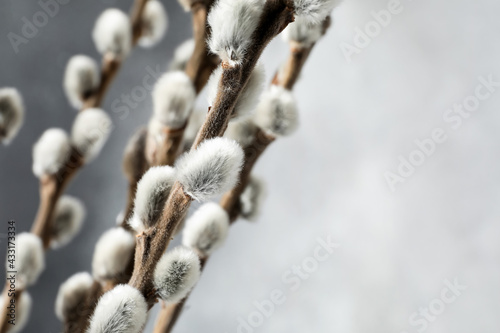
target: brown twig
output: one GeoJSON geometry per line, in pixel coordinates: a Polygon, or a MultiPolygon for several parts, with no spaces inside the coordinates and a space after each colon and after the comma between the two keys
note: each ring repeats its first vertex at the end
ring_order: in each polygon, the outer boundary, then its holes
{"type": "MultiPolygon", "coordinates": [[[[240,176],[240,181],[238,185],[224,195],[220,202],[221,207],[227,212],[230,218],[230,224],[234,223],[241,214],[241,208],[240,197],[248,184],[253,167],[265,150],[275,139],[275,138],[258,128],[254,135],[252,142],[244,149],[245,157],[245,161],[240,176]]],[[[283,68],[277,72],[272,80],[272,84],[281,86],[289,90],[292,90],[315,44],[305,48],[299,48],[294,45],[290,46],[290,54],[283,68]]],[[[157,321],[154,329],[154,333],[170,333],[182,312],[190,293],[185,298],[176,304],[163,305],[159,312],[157,321]]],[[[330,25],[331,20],[328,16],[323,23],[323,34],[325,34],[330,25]]],[[[201,257],[204,264],[210,257],[201,257]]],[[[203,264],[200,271],[203,271],[205,265],[203,264]]]]}
{"type": "MultiPolygon", "coordinates": [[[[253,42],[249,49],[247,57],[241,66],[230,67],[223,65],[224,69],[220,85],[231,84],[232,90],[225,90],[223,94],[220,89],[215,102],[199,132],[193,150],[204,140],[223,135],[237,99],[242,89],[246,83],[265,46],[293,20],[293,9],[287,0],[268,0],[265,5],[259,24],[252,38],[253,42]]],[[[156,298],[151,278],[157,262],[166,249],[169,243],[174,231],[191,204],[191,197],[185,194],[180,183],[176,182],[173,186],[160,219],[153,228],[148,229],[138,236],[137,241],[134,272],[129,284],[141,292],[151,307],[156,302],[156,298]]]]}
{"type": "MultiPolygon", "coordinates": [[[[120,69],[123,59],[121,58],[117,58],[109,54],[105,54],[102,59],[102,63],[100,83],[96,90],[86,98],[80,111],[84,111],[85,109],[97,107],[101,105],[111,83],[120,69]]],[[[131,11],[130,18],[132,33],[132,48],[136,45],[141,36],[142,28],[142,14],[148,0],[135,0],[131,11]]]]}
{"type": "Polygon", "coordinates": [[[192,81],[195,87],[196,92],[199,93],[206,84],[211,73],[219,63],[219,60],[217,56],[210,53],[206,42],[210,35],[210,28],[207,23],[207,15],[214,1],[212,0],[195,2],[191,7],[193,31],[195,46],[193,53],[186,65],[185,72],[192,81]]]}
{"type": "MultiPolygon", "coordinates": [[[[187,123],[182,128],[176,129],[164,128],[164,136],[160,146],[155,142],[148,142],[155,139],[147,137],[147,130],[142,130],[136,149],[128,153],[126,152],[124,159],[124,168],[128,181],[128,192],[126,205],[123,219],[119,226],[131,231],[128,223],[127,223],[133,212],[135,193],[137,188],[137,184],[145,171],[151,166],[168,165],[173,165],[179,154],[179,150],[182,143],[183,136],[187,123]]],[[[217,65],[219,61],[217,56],[210,54],[205,41],[210,34],[210,30],[206,23],[206,16],[214,0],[195,2],[192,9],[193,28],[195,40],[195,48],[191,57],[186,66],[185,71],[192,81],[195,87],[196,92],[199,93],[206,84],[211,73],[217,65]]],[[[86,315],[75,327],[83,331],[88,325],[88,320],[93,312],[97,303],[98,298],[103,294],[102,288],[99,292],[93,292],[88,295],[86,301],[86,315]]],[[[132,275],[132,268],[128,274],[128,278],[124,279],[126,283],[132,275]]],[[[131,263],[133,268],[134,260],[133,256],[131,263]]]]}
{"type": "MultiPolygon", "coordinates": [[[[240,197],[247,185],[250,178],[251,171],[256,162],[265,150],[275,139],[275,138],[258,129],[254,136],[253,141],[244,149],[245,161],[240,176],[240,180],[238,185],[224,195],[220,202],[221,207],[224,208],[230,217],[230,223],[234,223],[240,214],[241,207],[240,202],[240,197]]],[[[163,305],[158,315],[158,319],[155,326],[154,333],[167,333],[171,332],[183,309],[189,294],[181,302],[173,304],[163,305]]],[[[200,256],[200,259],[203,264],[200,269],[203,271],[205,264],[209,257],[200,256]]]]}
{"type": "MultiPolygon", "coordinates": [[[[290,46],[290,55],[282,68],[276,72],[272,82],[273,84],[281,86],[288,90],[292,90],[299,77],[303,67],[316,43],[314,43],[305,47],[298,43],[292,42],[290,46]]],[[[329,15],[323,22],[323,29],[322,33],[325,34],[328,29],[331,25],[331,19],[329,15]]]]}
{"type": "Polygon", "coordinates": [[[222,136],[226,129],[231,115],[237,100],[240,94],[246,85],[251,74],[256,64],[267,44],[287,26],[291,22],[293,22],[293,5],[291,1],[285,0],[267,0],[264,6],[263,12],[258,25],[252,36],[252,42],[248,49],[243,63],[232,67],[228,64],[222,62],[222,76],[219,85],[218,93],[208,114],[207,119],[200,130],[192,148],[196,148],[203,140],[212,138],[222,136]]]}
{"type": "MultiPolygon", "coordinates": [[[[78,169],[83,165],[83,159],[81,154],[75,148],[71,152],[68,160],[62,169],[57,174],[44,176],[40,181],[40,202],[38,211],[34,223],[30,232],[40,237],[45,251],[50,247],[52,232],[52,222],[57,200],[75,174],[78,169]]],[[[2,309],[5,309],[12,299],[18,300],[24,290],[17,290],[14,294],[9,297],[6,293],[8,289],[8,284],[3,292],[5,297],[3,299],[2,309]]],[[[0,332],[5,332],[9,329],[8,316],[2,316],[0,320],[0,332]]]]}
{"type": "MultiPolygon", "coordinates": [[[[219,63],[218,57],[210,53],[206,41],[210,35],[210,28],[207,24],[207,15],[214,0],[206,0],[194,2],[191,9],[193,30],[195,45],[194,50],[186,65],[185,72],[193,83],[196,93],[199,94],[208,81],[210,75],[219,63]]],[[[164,165],[172,166],[179,154],[185,129],[187,126],[187,122],[180,128],[174,130],[164,126],[163,133],[163,140],[157,144],[155,138],[149,138],[148,143],[149,158],[151,166],[164,165]]]]}
{"type": "MultiPolygon", "coordinates": [[[[79,170],[83,167],[84,163],[82,154],[75,149],[73,149],[67,162],[57,174],[44,176],[40,181],[40,202],[36,218],[32,226],[31,232],[41,238],[45,250],[47,250],[50,244],[52,232],[52,222],[55,208],[58,200],[71,180],[79,170]]],[[[121,60],[105,55],[102,61],[101,80],[98,89],[93,93],[88,95],[84,101],[81,111],[92,107],[96,107],[100,105],[110,85],[117,73],[121,65],[121,60]]],[[[133,44],[135,45],[140,35],[140,21],[145,5],[148,0],[135,0],[131,23],[133,31],[133,44]]],[[[8,329],[7,317],[3,317],[0,321],[0,333],[8,329]]],[[[10,297],[5,297],[3,307],[10,302],[10,297]]],[[[22,290],[16,292],[16,297],[20,297],[22,290]]]]}
{"type": "Polygon", "coordinates": [[[156,302],[156,297],[152,283],[152,277],[157,263],[165,251],[177,226],[186,214],[193,199],[189,195],[185,194],[180,183],[176,182],[173,186],[164,208],[162,216],[157,226],[146,230],[137,236],[134,271],[128,284],[141,291],[150,307],[156,302]]]}

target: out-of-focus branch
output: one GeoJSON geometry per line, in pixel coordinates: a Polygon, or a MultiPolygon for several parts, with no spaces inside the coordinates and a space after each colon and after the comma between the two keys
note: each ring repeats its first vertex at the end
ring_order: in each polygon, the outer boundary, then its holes
{"type": "MultiPolygon", "coordinates": [[[[288,58],[281,69],[277,71],[273,79],[272,83],[283,87],[288,90],[292,90],[299,77],[303,67],[316,43],[312,43],[306,46],[292,42],[290,45],[290,54],[288,58]]],[[[329,15],[322,24],[322,34],[324,35],[331,25],[331,18],[329,15]]]]}
{"type": "MultiPolygon", "coordinates": [[[[107,54],[103,56],[102,61],[101,75],[100,84],[97,89],[84,100],[83,106],[80,111],[90,108],[97,107],[102,103],[108,89],[118,72],[122,64],[123,60],[122,58],[117,58],[107,54]]],[[[142,24],[141,20],[144,9],[148,0],[135,0],[133,6],[130,17],[132,34],[132,46],[135,47],[138,41],[141,36],[142,24]]]]}
{"type": "Polygon", "coordinates": [[[194,40],[195,42],[195,47],[192,55],[186,66],[185,72],[191,79],[195,87],[197,94],[201,91],[207,82],[211,73],[219,63],[219,60],[217,56],[209,53],[206,42],[210,35],[210,29],[207,23],[207,16],[214,0],[208,0],[206,1],[195,2],[191,8],[194,40]]]}

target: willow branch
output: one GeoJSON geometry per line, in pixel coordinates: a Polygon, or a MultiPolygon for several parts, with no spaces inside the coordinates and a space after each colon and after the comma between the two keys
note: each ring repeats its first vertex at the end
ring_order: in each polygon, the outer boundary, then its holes
{"type": "MultiPolygon", "coordinates": [[[[164,129],[164,139],[161,145],[154,148],[154,152],[147,152],[146,144],[147,136],[146,130],[142,130],[139,146],[129,157],[125,156],[123,165],[128,179],[128,189],[127,200],[122,222],[120,224],[125,230],[131,230],[127,222],[133,213],[134,201],[137,184],[145,171],[151,166],[169,165],[173,165],[179,153],[179,149],[182,143],[183,136],[187,123],[182,128],[178,129],[164,129]],[[146,159],[146,155],[151,157],[146,159]]],[[[196,92],[199,93],[206,84],[211,73],[217,65],[219,61],[217,56],[210,54],[205,41],[208,37],[210,33],[206,20],[209,9],[213,2],[212,0],[202,2],[196,2],[192,8],[192,18],[195,43],[195,47],[192,55],[186,66],[185,71],[192,81],[195,87],[196,92]]],[[[86,315],[72,328],[85,329],[88,325],[88,319],[93,312],[99,298],[105,290],[91,293],[87,296],[86,305],[86,315]]],[[[132,268],[126,277],[125,283],[129,280],[132,274],[132,268]]],[[[133,267],[133,257],[130,267],[133,267]]]]}
{"type": "MultiPolygon", "coordinates": [[[[255,133],[252,142],[244,149],[245,157],[245,161],[240,176],[240,181],[238,185],[228,192],[221,198],[220,205],[228,214],[232,225],[241,214],[241,208],[240,197],[248,184],[252,170],[258,159],[275,139],[274,137],[259,129],[255,133]]],[[[293,89],[306,61],[315,45],[314,43],[308,47],[297,47],[297,45],[291,45],[289,56],[281,70],[277,72],[272,81],[273,85],[281,86],[289,90],[293,89]]],[[[170,333],[175,325],[190,295],[189,293],[182,301],[174,304],[162,305],[153,333],[170,333]]],[[[328,16],[323,23],[323,33],[324,35],[331,25],[331,20],[328,16]]],[[[205,264],[209,257],[200,257],[203,264],[201,270],[205,269],[205,264]]]]}
{"type": "Polygon", "coordinates": [[[236,65],[232,67],[225,63],[222,63],[223,71],[221,81],[219,85],[218,93],[212,107],[208,113],[207,119],[200,130],[192,148],[196,148],[203,140],[212,138],[222,136],[226,129],[231,115],[237,100],[248,80],[255,66],[263,51],[270,41],[277,35],[291,22],[293,22],[293,9],[286,0],[267,0],[264,6],[263,14],[255,31],[252,36],[252,43],[249,47],[245,58],[241,65],[236,65]]]}
{"type": "MultiPolygon", "coordinates": [[[[50,244],[52,233],[52,222],[56,205],[58,200],[72,179],[84,164],[83,156],[75,149],[73,149],[67,162],[60,171],[53,175],[44,176],[40,181],[40,201],[37,214],[32,226],[31,233],[39,236],[42,241],[45,250],[47,250],[50,244]]],[[[121,62],[104,55],[101,76],[101,83],[97,90],[86,98],[82,111],[88,108],[95,107],[100,105],[111,82],[120,68],[121,62]]],[[[135,0],[132,21],[132,28],[140,24],[140,19],[147,0],[135,0]]],[[[8,328],[8,319],[5,315],[0,321],[0,332],[5,332],[8,328]]],[[[13,298],[5,297],[2,306],[4,309],[13,298]]],[[[140,29],[137,36],[134,30],[134,46],[140,36],[140,29]]],[[[18,290],[14,297],[18,298],[21,296],[22,290],[18,290]]]]}
{"type": "MultiPolygon", "coordinates": [[[[288,90],[292,90],[299,77],[304,65],[309,57],[316,43],[313,43],[309,46],[305,47],[297,43],[292,42],[290,45],[290,54],[287,60],[281,69],[277,71],[273,79],[272,83],[283,87],[288,90]]],[[[323,22],[323,36],[331,25],[331,19],[329,15],[323,22]]]]}
{"type": "MultiPolygon", "coordinates": [[[[100,83],[96,90],[85,99],[83,103],[83,106],[80,111],[84,111],[85,109],[97,107],[101,105],[110,85],[116,76],[122,64],[123,59],[113,57],[107,54],[102,57],[102,63],[100,83]]],[[[135,0],[130,15],[132,35],[132,47],[136,46],[138,41],[141,36],[142,26],[141,18],[146,4],[148,0],[135,0]]]]}
{"type": "MultiPolygon", "coordinates": [[[[195,44],[194,51],[186,65],[185,72],[193,83],[196,93],[199,94],[206,84],[212,71],[215,69],[219,62],[218,56],[211,54],[208,48],[206,41],[210,36],[210,28],[207,23],[207,16],[213,2],[213,0],[194,2],[191,9],[193,32],[195,44]]],[[[152,154],[152,166],[165,165],[172,166],[179,154],[185,129],[187,126],[187,121],[182,128],[174,129],[170,129],[166,127],[164,131],[164,139],[152,154]]]]}

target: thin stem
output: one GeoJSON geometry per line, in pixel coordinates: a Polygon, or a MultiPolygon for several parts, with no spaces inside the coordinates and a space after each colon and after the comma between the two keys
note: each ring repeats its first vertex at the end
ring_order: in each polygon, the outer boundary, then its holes
{"type": "Polygon", "coordinates": [[[132,29],[132,45],[135,46],[141,36],[142,32],[142,14],[144,11],[146,4],[148,0],[135,0],[131,12],[130,16],[132,29]]]}
{"type": "MultiPolygon", "coordinates": [[[[290,42],[290,55],[282,68],[276,72],[272,82],[273,84],[281,86],[288,90],[292,90],[299,77],[305,63],[310,56],[311,52],[315,45],[315,42],[309,46],[305,47],[295,42],[290,42]]],[[[328,29],[331,25],[331,18],[329,15],[322,23],[323,27],[322,34],[324,35],[328,29]]]]}
{"type": "MultiPolygon", "coordinates": [[[[241,212],[240,197],[248,184],[253,167],[265,150],[275,139],[275,138],[258,129],[254,135],[254,139],[244,150],[245,156],[245,160],[243,168],[240,174],[240,181],[238,185],[223,196],[220,202],[220,204],[229,215],[231,224],[236,221],[241,212]]],[[[292,90],[315,44],[305,48],[297,48],[291,45],[290,54],[280,76],[278,71],[272,80],[272,84],[281,86],[289,90],[292,90]]],[[[154,333],[170,333],[175,325],[190,295],[189,293],[184,299],[177,303],[173,304],[163,305],[158,315],[158,318],[155,326],[154,333]]],[[[324,35],[330,26],[330,17],[327,17],[323,24],[324,28],[323,33],[324,35]]],[[[201,271],[205,269],[205,264],[209,257],[204,257],[202,262],[201,271]]]]}
{"type": "MultiPolygon", "coordinates": [[[[201,1],[193,3],[191,10],[193,30],[195,45],[194,51],[186,65],[185,72],[193,83],[196,93],[199,94],[206,84],[210,75],[219,63],[218,57],[210,53],[206,41],[210,35],[210,28],[207,23],[207,15],[213,3],[213,0],[201,1]]],[[[182,128],[176,129],[165,128],[164,133],[164,139],[154,150],[153,162],[152,165],[168,165],[172,166],[179,154],[181,144],[183,140],[184,131],[187,126],[187,120],[182,128]]]]}
{"type": "Polygon", "coordinates": [[[95,108],[101,105],[111,83],[116,76],[121,66],[122,60],[114,57],[108,54],[103,56],[102,63],[100,83],[98,88],[84,100],[83,106],[80,112],[90,108],[95,108]]]}
{"type": "Polygon", "coordinates": [[[218,92],[212,107],[208,112],[207,119],[200,130],[192,148],[196,148],[203,140],[212,138],[222,136],[226,129],[231,115],[238,98],[247,83],[250,76],[257,62],[268,43],[276,36],[291,22],[293,22],[293,4],[288,0],[267,0],[264,6],[263,12],[258,25],[252,36],[252,43],[248,48],[246,56],[241,65],[230,66],[228,63],[222,63],[223,70],[218,92]]]}
{"type": "Polygon", "coordinates": [[[185,72],[192,81],[198,94],[206,84],[211,73],[219,63],[219,59],[216,55],[212,55],[209,51],[206,42],[210,35],[210,28],[207,23],[207,15],[211,7],[213,0],[202,2],[198,2],[194,3],[191,9],[192,16],[193,34],[195,43],[195,47],[192,55],[186,65],[185,72]]]}
{"type": "Polygon", "coordinates": [[[85,332],[89,323],[88,319],[92,314],[95,308],[97,301],[104,292],[104,289],[100,282],[96,281],[95,280],[87,294],[88,296],[82,304],[79,304],[72,315],[67,318],[64,323],[64,333],[85,332]]]}
{"type": "MultiPolygon", "coordinates": [[[[123,220],[120,225],[127,230],[131,231],[127,222],[133,212],[133,205],[138,182],[148,167],[155,165],[173,165],[178,155],[184,133],[187,123],[182,128],[173,130],[171,129],[165,129],[165,138],[159,147],[154,147],[154,150],[151,163],[148,163],[145,157],[146,151],[144,137],[142,148],[137,149],[137,152],[126,161],[124,160],[124,167],[128,170],[127,174],[130,174],[127,201],[123,220]]],[[[206,44],[206,40],[210,33],[210,29],[206,23],[206,16],[213,2],[212,0],[193,3],[192,13],[193,27],[195,42],[195,48],[191,57],[186,66],[186,73],[191,79],[198,94],[206,84],[211,73],[217,65],[219,61],[217,56],[211,55],[206,44]]],[[[90,314],[92,314],[100,294],[93,293],[88,295],[86,302],[89,313],[79,324],[78,328],[83,330],[87,327],[90,314]]],[[[134,266],[134,258],[132,257],[130,268],[134,266]]],[[[132,276],[132,268],[128,276],[132,276]]],[[[145,131],[142,135],[146,136],[145,131]]]]}
{"type": "MultiPolygon", "coordinates": [[[[258,129],[254,136],[253,141],[244,149],[245,161],[240,176],[240,180],[238,185],[224,195],[220,202],[221,207],[224,208],[230,217],[230,223],[235,222],[239,215],[241,210],[240,201],[239,201],[241,194],[245,189],[248,183],[252,169],[258,159],[269,145],[276,139],[258,129]]],[[[189,296],[189,293],[182,301],[174,304],[163,305],[158,315],[158,318],[155,326],[154,333],[170,333],[175,325],[189,296]]],[[[200,257],[201,265],[202,272],[209,257],[200,257]]]]}
{"type": "MultiPolygon", "coordinates": [[[[111,83],[113,81],[121,66],[123,59],[115,57],[109,54],[105,54],[102,59],[102,63],[100,84],[98,88],[84,100],[83,106],[80,111],[84,111],[85,109],[97,107],[101,105],[111,83]]],[[[142,14],[148,0],[135,0],[131,11],[130,18],[132,33],[132,47],[135,47],[142,33],[142,14]]]]}
{"type": "Polygon", "coordinates": [[[34,222],[32,226],[31,232],[39,237],[42,241],[45,251],[49,248],[52,235],[52,223],[54,211],[58,200],[73,177],[76,173],[83,165],[83,158],[79,152],[75,149],[73,149],[67,162],[59,172],[53,175],[48,175],[41,178],[40,183],[40,202],[38,211],[34,222]]]}
{"type": "Polygon", "coordinates": [[[162,216],[155,227],[149,228],[137,236],[134,271],[128,284],[142,292],[151,307],[156,301],[156,296],[152,283],[152,279],[156,265],[165,251],[176,228],[187,212],[192,201],[191,197],[185,194],[180,183],[176,182],[173,186],[164,208],[162,216]]]}

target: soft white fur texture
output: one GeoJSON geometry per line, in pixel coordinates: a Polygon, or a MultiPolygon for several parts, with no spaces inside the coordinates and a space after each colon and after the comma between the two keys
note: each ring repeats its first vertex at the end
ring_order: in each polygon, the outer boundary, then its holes
{"type": "Polygon", "coordinates": [[[131,233],[120,227],[115,227],[105,232],[98,241],[95,247],[92,263],[92,273],[95,279],[99,281],[104,281],[116,278],[123,273],[131,258],[134,252],[135,240],[131,233]]]}
{"type": "Polygon", "coordinates": [[[169,166],[160,166],[156,167],[151,167],[142,177],[138,184],[134,204],[134,213],[129,223],[136,232],[140,233],[145,229],[154,225],[162,213],[166,201],[170,192],[171,187],[175,181],[175,169],[169,166]]]}
{"type": "Polygon", "coordinates": [[[74,197],[67,195],[63,195],[58,201],[56,205],[53,221],[52,228],[51,248],[56,249],[68,244],[80,231],[86,214],[86,211],[82,201],[74,197]]]}
{"type": "Polygon", "coordinates": [[[167,303],[177,303],[189,293],[199,279],[200,275],[200,262],[198,256],[190,249],[183,247],[177,247],[170,251],[165,253],[159,261],[155,269],[154,276],[154,285],[160,298],[167,303]]]}
{"type": "Polygon", "coordinates": [[[291,92],[282,87],[273,85],[263,95],[254,117],[254,122],[264,130],[274,136],[284,136],[292,134],[298,126],[298,112],[296,102],[291,92]]]}
{"type": "Polygon", "coordinates": [[[211,37],[208,43],[212,52],[219,55],[222,61],[232,66],[242,63],[248,48],[251,43],[251,38],[258,24],[264,6],[265,0],[218,0],[214,5],[208,16],[208,23],[212,29],[211,37]]]}
{"type": "Polygon", "coordinates": [[[215,139],[206,140],[199,145],[197,149],[190,151],[179,158],[176,164],[178,179],[182,185],[185,193],[189,195],[194,199],[200,201],[204,201],[215,195],[221,194],[230,189],[237,183],[244,156],[241,148],[235,141],[225,138],[213,138],[215,139]]]}
{"type": "Polygon", "coordinates": [[[93,314],[87,333],[137,333],[142,332],[147,320],[147,315],[148,307],[146,301],[141,293],[136,289],[128,285],[119,285],[107,292],[100,298],[93,314]]]}
{"type": "Polygon", "coordinates": [[[98,18],[93,29],[92,36],[97,49],[102,55],[109,53],[116,57],[121,58],[126,57],[129,53],[131,49],[132,41],[131,25],[128,15],[116,8],[111,8],[105,10],[98,18]]]}
{"type": "Polygon", "coordinates": [[[304,48],[310,47],[314,43],[318,41],[322,37],[323,29],[323,23],[315,24],[311,24],[306,20],[301,17],[297,17],[294,22],[290,23],[287,27],[282,33],[282,36],[285,41],[295,43],[304,48]]]}
{"type": "Polygon", "coordinates": [[[59,288],[55,304],[55,312],[58,319],[62,322],[64,322],[70,313],[74,313],[77,309],[84,301],[87,293],[91,287],[94,281],[91,275],[86,272],[81,272],[73,275],[64,282],[59,288]]]}
{"type": "MultiPolygon", "coordinates": [[[[238,99],[232,113],[232,118],[240,118],[249,115],[256,107],[260,96],[263,90],[265,77],[265,70],[262,63],[258,63],[252,72],[246,85],[245,86],[238,99]]],[[[208,92],[207,96],[209,105],[212,106],[217,94],[219,86],[219,82],[222,76],[223,71],[221,66],[218,66],[212,73],[207,84],[207,88],[208,92]]]]}
{"type": "Polygon", "coordinates": [[[257,127],[250,119],[244,118],[229,122],[228,127],[224,133],[224,137],[235,140],[237,142],[244,148],[251,144],[252,141],[254,140],[257,129],[257,127]]]}
{"type": "Polygon", "coordinates": [[[196,96],[196,92],[193,83],[185,73],[181,71],[169,72],[160,77],[155,86],[152,94],[154,107],[154,117],[168,127],[174,129],[178,129],[184,125],[193,107],[196,96]]]}
{"type": "Polygon", "coordinates": [[[304,20],[305,23],[312,24],[318,24],[322,22],[332,11],[336,7],[343,1],[341,0],[294,0],[295,12],[296,18],[300,18],[304,20]]]}
{"type": "Polygon", "coordinates": [[[71,57],[67,64],[64,76],[63,85],[66,95],[70,103],[74,108],[79,109],[83,103],[83,98],[98,87],[100,80],[100,74],[98,65],[94,59],[85,55],[76,55],[71,57]]]}
{"type": "Polygon", "coordinates": [[[167,30],[168,26],[168,19],[166,11],[163,5],[160,1],[156,0],[148,0],[145,6],[144,11],[142,17],[142,26],[143,26],[140,39],[138,40],[138,44],[142,47],[151,47],[157,44],[161,41],[165,34],[167,30]]]}
{"type": "Polygon", "coordinates": [[[241,209],[241,216],[248,220],[253,221],[259,216],[262,204],[264,200],[266,195],[266,191],[265,184],[261,179],[256,177],[252,175],[248,184],[243,192],[240,197],[241,209]]]}
{"type": "MultiPolygon", "coordinates": [[[[18,302],[16,304],[16,312],[15,325],[9,325],[8,323],[6,333],[16,333],[21,332],[26,325],[28,321],[30,314],[32,306],[32,299],[30,295],[27,291],[23,291],[18,302]]],[[[0,304],[4,304],[3,296],[0,296],[0,304]]]]}
{"type": "Polygon", "coordinates": [[[207,256],[211,254],[215,250],[221,247],[227,237],[229,226],[229,217],[225,210],[219,205],[213,202],[209,202],[201,206],[187,221],[183,231],[183,245],[197,250],[207,256]]]}
{"type": "Polygon", "coordinates": [[[194,39],[188,39],[176,48],[173,59],[171,62],[169,69],[172,71],[184,71],[188,62],[192,55],[195,47],[195,43],[194,39]]]}
{"type": "Polygon", "coordinates": [[[45,267],[44,251],[41,239],[37,236],[30,233],[24,232],[17,235],[15,243],[16,245],[16,257],[13,263],[8,261],[13,258],[7,257],[6,264],[6,271],[17,271],[16,278],[16,289],[24,289],[34,284],[45,267]]]}
{"type": "Polygon", "coordinates": [[[0,141],[6,145],[10,143],[19,131],[24,121],[24,114],[25,114],[23,101],[21,96],[17,89],[13,88],[0,88],[0,141]]]}
{"type": "Polygon", "coordinates": [[[91,108],[79,113],[73,124],[71,138],[73,145],[84,158],[85,162],[88,163],[92,161],[100,152],[108,138],[113,126],[111,118],[101,109],[95,108],[91,108]]]}
{"type": "Polygon", "coordinates": [[[63,129],[53,128],[45,131],[33,147],[33,162],[32,171],[39,178],[45,175],[50,175],[58,172],[68,160],[71,152],[71,145],[70,140],[67,134],[63,129]]]}

